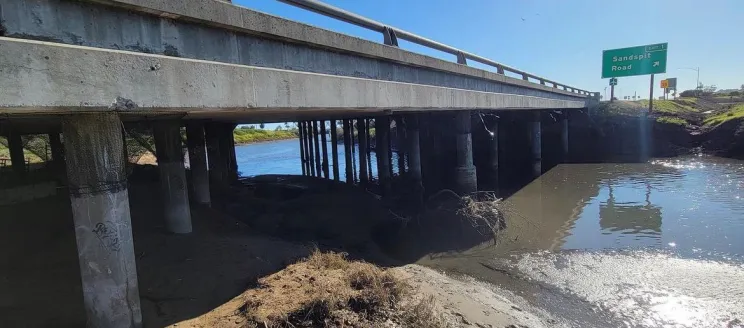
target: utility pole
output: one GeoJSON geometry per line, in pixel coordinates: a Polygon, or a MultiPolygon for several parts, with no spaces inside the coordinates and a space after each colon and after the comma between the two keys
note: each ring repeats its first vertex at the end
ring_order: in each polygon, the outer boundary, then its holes
{"type": "Polygon", "coordinates": [[[654,74],[651,74],[650,81],[650,90],[649,107],[648,114],[651,114],[653,110],[653,98],[654,80],[654,74]]]}

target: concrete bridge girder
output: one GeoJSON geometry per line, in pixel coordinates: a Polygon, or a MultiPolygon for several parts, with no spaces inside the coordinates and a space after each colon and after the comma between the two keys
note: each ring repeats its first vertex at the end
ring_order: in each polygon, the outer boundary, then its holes
{"type": "Polygon", "coordinates": [[[59,113],[85,111],[113,111],[130,114],[185,113],[196,118],[203,116],[218,118],[225,114],[248,119],[255,112],[294,112],[308,110],[344,112],[348,115],[355,112],[483,109],[584,108],[584,101],[559,100],[547,98],[485,92],[282,70],[183,59],[161,56],[54,44],[45,42],[0,38],[2,67],[8,74],[0,75],[0,88],[9,92],[0,101],[0,113],[17,114],[42,113],[59,113]],[[149,70],[154,65],[159,65],[157,70],[149,70]],[[76,85],[68,81],[82,81],[76,85]]]}

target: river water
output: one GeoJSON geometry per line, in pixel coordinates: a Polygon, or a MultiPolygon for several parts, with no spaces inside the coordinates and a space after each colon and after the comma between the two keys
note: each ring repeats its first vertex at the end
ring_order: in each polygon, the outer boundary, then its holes
{"type": "MultiPolygon", "coordinates": [[[[508,228],[499,233],[497,240],[474,247],[468,251],[435,255],[419,260],[422,264],[454,273],[465,274],[497,285],[531,305],[549,311],[562,320],[547,326],[594,327],[744,327],[744,162],[710,157],[684,157],[673,159],[656,160],[642,164],[567,164],[557,166],[502,201],[508,228]]],[[[298,141],[294,140],[237,147],[239,170],[245,175],[272,173],[299,174],[298,141]]]]}

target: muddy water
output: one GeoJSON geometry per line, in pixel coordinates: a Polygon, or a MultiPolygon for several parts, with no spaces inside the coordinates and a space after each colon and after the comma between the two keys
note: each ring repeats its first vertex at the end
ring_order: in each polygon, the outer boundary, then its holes
{"type": "Polygon", "coordinates": [[[499,285],[534,306],[545,309],[564,319],[558,325],[580,327],[744,327],[744,162],[706,157],[692,157],[658,161],[645,164],[561,164],[507,198],[504,203],[508,228],[499,235],[498,240],[461,253],[432,256],[420,261],[424,264],[451,272],[462,273],[499,285]]]}

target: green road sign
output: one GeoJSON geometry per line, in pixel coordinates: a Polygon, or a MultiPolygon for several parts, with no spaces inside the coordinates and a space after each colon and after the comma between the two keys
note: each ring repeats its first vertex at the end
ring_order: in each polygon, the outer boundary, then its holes
{"type": "Polygon", "coordinates": [[[603,51],[602,66],[602,78],[619,77],[651,74],[666,73],[667,51],[667,43],[656,44],[618,49],[607,50],[603,51]]]}

